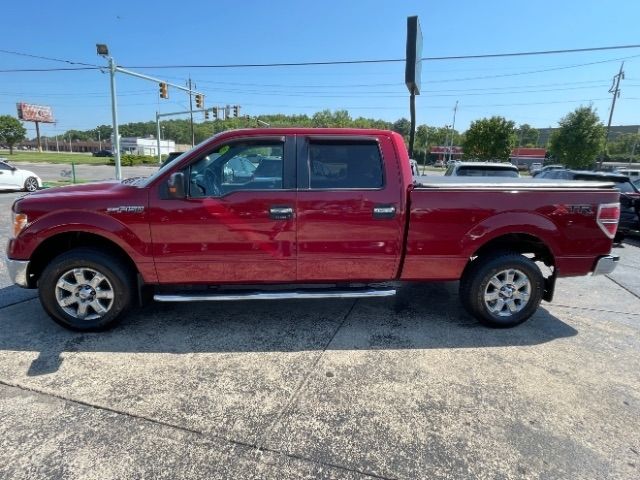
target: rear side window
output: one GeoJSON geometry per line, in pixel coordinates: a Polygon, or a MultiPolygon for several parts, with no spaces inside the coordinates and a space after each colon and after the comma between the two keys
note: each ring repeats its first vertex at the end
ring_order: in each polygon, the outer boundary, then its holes
{"type": "Polygon", "coordinates": [[[382,159],[378,144],[374,142],[332,141],[311,141],[309,145],[309,184],[311,189],[374,189],[383,187],[383,176],[382,159]]]}

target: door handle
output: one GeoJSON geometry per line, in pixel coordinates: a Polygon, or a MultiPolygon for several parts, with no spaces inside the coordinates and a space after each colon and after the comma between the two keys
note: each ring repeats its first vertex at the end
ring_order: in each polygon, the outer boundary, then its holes
{"type": "Polygon", "coordinates": [[[272,206],[269,210],[269,217],[274,220],[287,220],[293,218],[293,208],[286,206],[272,206]]]}
{"type": "Polygon", "coordinates": [[[387,219],[394,218],[396,213],[396,207],[393,205],[378,205],[373,207],[373,218],[378,219],[387,219]]]}

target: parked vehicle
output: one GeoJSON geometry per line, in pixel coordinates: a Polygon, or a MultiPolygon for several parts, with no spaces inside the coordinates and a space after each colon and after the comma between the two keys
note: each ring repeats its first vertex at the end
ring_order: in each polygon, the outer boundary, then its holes
{"type": "Polygon", "coordinates": [[[34,173],[32,171],[21,169],[9,164],[6,159],[0,159],[0,190],[24,190],[32,193],[42,187],[42,180],[34,173]]]}
{"type": "Polygon", "coordinates": [[[542,163],[541,163],[535,162],[537,163],[532,163],[529,168],[529,171],[532,173],[536,171],[538,171],[542,169],[542,163]]]}
{"type": "Polygon", "coordinates": [[[633,182],[639,179],[640,179],[640,170],[636,169],[619,169],[615,172],[620,174],[625,175],[630,178],[631,181],[633,182]]]}
{"type": "Polygon", "coordinates": [[[565,169],[557,169],[544,172],[536,177],[536,179],[552,179],[589,181],[602,182],[612,182],[616,189],[620,190],[620,199],[621,209],[619,225],[615,238],[616,242],[621,242],[630,231],[640,231],[640,193],[637,187],[630,181],[629,177],[617,173],[607,172],[581,171],[565,169]]]}
{"type": "Polygon", "coordinates": [[[92,156],[97,157],[113,157],[113,152],[110,150],[98,150],[100,151],[93,152],[92,156]]]}
{"type": "Polygon", "coordinates": [[[556,278],[611,272],[617,263],[611,249],[619,217],[619,193],[608,183],[535,182],[529,179],[497,178],[429,177],[414,180],[402,135],[384,130],[289,128],[233,130],[218,134],[145,179],[104,182],[56,188],[28,195],[15,201],[12,208],[13,226],[7,249],[7,268],[14,282],[26,288],[37,288],[44,310],[59,324],[75,330],[101,330],[114,324],[137,298],[141,302],[151,296],[158,302],[220,301],[295,298],[353,298],[394,296],[399,282],[459,280],[462,306],[482,322],[493,327],[512,327],[531,317],[543,299],[551,302],[556,278]],[[232,182],[222,174],[231,161],[259,150],[263,156],[251,180],[242,183],[232,182]],[[265,178],[258,172],[267,160],[265,178]]]}
{"type": "Polygon", "coordinates": [[[511,163],[485,162],[458,162],[448,167],[444,174],[446,176],[484,177],[508,177],[515,178],[520,177],[519,171],[517,167],[511,163]]]}
{"type": "Polygon", "coordinates": [[[531,171],[531,175],[532,177],[536,177],[542,173],[551,170],[565,170],[566,168],[565,166],[561,165],[547,165],[543,167],[534,171],[534,170],[531,171]]]}

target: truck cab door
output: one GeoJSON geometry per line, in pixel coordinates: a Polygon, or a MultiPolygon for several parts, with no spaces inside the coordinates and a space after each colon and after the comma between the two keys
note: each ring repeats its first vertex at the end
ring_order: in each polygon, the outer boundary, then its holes
{"type": "Polygon", "coordinates": [[[297,223],[298,231],[298,281],[349,281],[388,280],[396,277],[402,252],[404,229],[405,195],[392,141],[387,136],[298,136],[298,175],[297,223]]]}
{"type": "Polygon", "coordinates": [[[168,198],[166,181],[160,184],[157,194],[151,194],[150,222],[154,259],[159,282],[167,284],[293,282],[296,278],[295,155],[295,139],[277,136],[237,138],[215,146],[181,168],[185,181],[185,198],[174,199],[168,198]]]}

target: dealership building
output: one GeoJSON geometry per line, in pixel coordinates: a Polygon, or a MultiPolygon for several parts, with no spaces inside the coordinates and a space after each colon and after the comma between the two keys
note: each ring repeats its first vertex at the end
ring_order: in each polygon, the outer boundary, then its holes
{"type": "MultiPolygon", "coordinates": [[[[121,137],[120,144],[121,152],[131,154],[137,155],[158,156],[158,141],[154,138],[125,137],[121,137]]],[[[171,152],[175,151],[176,146],[174,140],[160,140],[160,155],[167,155],[171,152]]]]}

